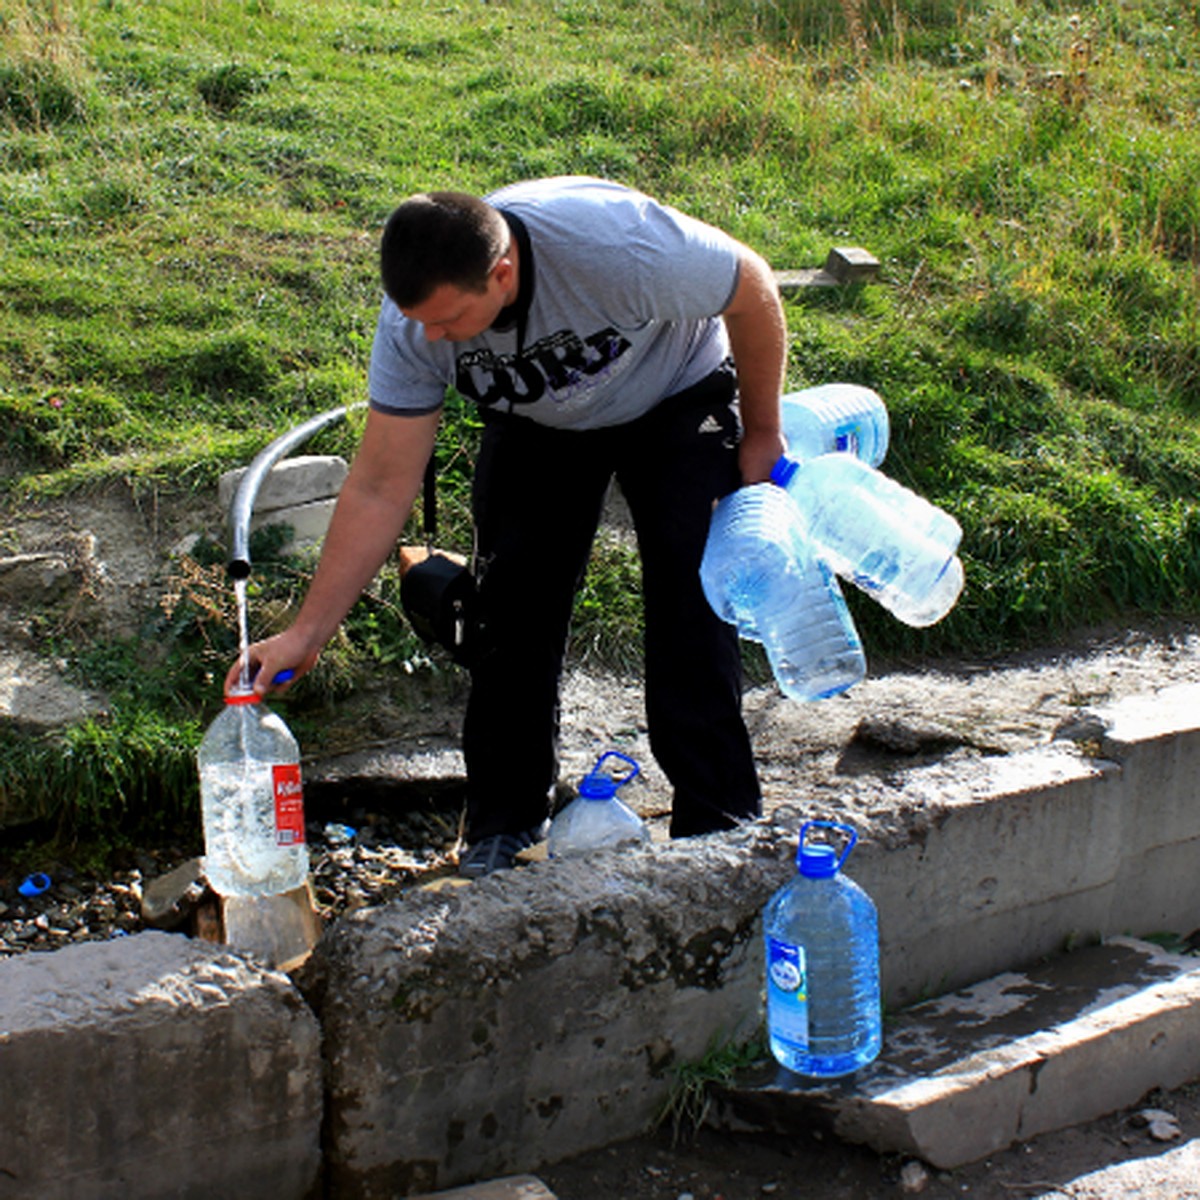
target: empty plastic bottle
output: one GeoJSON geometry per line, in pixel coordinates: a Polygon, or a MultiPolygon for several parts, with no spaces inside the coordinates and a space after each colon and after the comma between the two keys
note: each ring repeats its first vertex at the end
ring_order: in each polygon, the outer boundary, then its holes
{"type": "Polygon", "coordinates": [[[715,508],[701,566],[701,580],[705,595],[716,614],[737,627],[742,637],[762,643],[779,689],[792,699],[808,702],[840,693],[862,680],[867,669],[862,644],[836,579],[804,534],[805,520],[786,492],[768,483],[746,486],[724,497],[715,508]]]}
{"type": "Polygon", "coordinates": [[[768,1040],[774,1058],[787,1069],[806,1076],[829,1077],[852,1073],[874,1060],[882,1048],[882,1026],[877,911],[867,892],[839,872],[858,837],[851,827],[831,822],[809,821],[801,829],[797,853],[798,875],[771,898],[764,911],[768,1040]],[[840,856],[832,843],[806,841],[813,828],[831,829],[848,838],[840,856]]]}
{"type": "Polygon", "coordinates": [[[803,460],[831,452],[849,453],[877,468],[884,459],[889,444],[890,422],[886,406],[876,392],[864,386],[850,383],[829,383],[784,394],[781,398],[782,426],[790,457],[803,460]]]}
{"type": "Polygon", "coordinates": [[[298,745],[282,719],[263,705],[253,692],[228,694],[223,709],[208,729],[197,753],[205,845],[204,872],[213,890],[224,896],[265,896],[290,890],[304,883],[309,870],[298,745]]]}
{"type": "Polygon", "coordinates": [[[600,848],[649,842],[650,834],[645,822],[616,796],[617,791],[631,781],[639,772],[638,764],[633,759],[614,751],[608,751],[600,757],[580,783],[577,796],[552,820],[548,834],[548,854],[552,859],[581,855],[600,848]],[[611,760],[625,764],[628,770],[619,775],[606,773],[602,768],[611,760]]]}
{"type": "Polygon", "coordinates": [[[799,463],[785,456],[775,466],[771,479],[787,490],[807,519],[809,536],[834,571],[866,592],[902,621],[913,626],[929,626],[942,618],[955,605],[964,583],[962,564],[956,555],[962,529],[951,515],[867,464],[847,454],[830,453],[799,463]]]}

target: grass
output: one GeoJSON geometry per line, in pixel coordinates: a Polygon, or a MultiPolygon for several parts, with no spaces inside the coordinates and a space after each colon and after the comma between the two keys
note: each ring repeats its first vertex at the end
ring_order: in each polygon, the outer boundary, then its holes
{"type": "MultiPolygon", "coordinates": [[[[185,0],[15,0],[0,18],[0,498],[6,511],[121,479],[136,487],[200,491],[301,419],[361,399],[378,298],[373,249],[381,223],[399,197],[428,186],[484,190],[522,176],[569,171],[613,175],[720,225],[760,249],[777,268],[819,265],[831,244],[866,246],[884,265],[878,284],[802,295],[788,302],[791,387],[840,378],[875,386],[890,407],[894,440],[884,469],[959,518],[969,587],[954,612],[931,630],[908,630],[856,594],[850,600],[870,655],[992,654],[1052,638],[1084,623],[1198,611],[1200,573],[1200,21],[1184,0],[1029,4],[772,0],[503,0],[495,4],[185,0]]],[[[190,746],[202,701],[195,664],[228,653],[228,606],[209,605],[164,628],[161,609],[147,614],[147,633],[163,646],[162,745],[190,746]]],[[[637,562],[620,539],[602,539],[577,610],[575,654],[628,668],[638,661],[637,562]]],[[[410,639],[388,578],[352,617],[317,695],[341,694],[366,672],[446,670],[410,639]]],[[[450,545],[469,546],[466,498],[478,424],[455,402],[442,435],[441,519],[450,545]]],[[[283,563],[256,579],[258,610],[283,610],[303,585],[305,563],[283,563]]],[[[117,672],[115,697],[128,716],[105,725],[112,755],[145,724],[147,700],[117,672]]],[[[31,786],[26,744],[8,734],[0,752],[0,790],[31,786]]],[[[97,791],[137,808],[138,786],[89,765],[97,791]]],[[[355,425],[320,434],[319,450],[353,454],[355,425]]],[[[63,654],[87,665],[61,629],[63,654]]]]}

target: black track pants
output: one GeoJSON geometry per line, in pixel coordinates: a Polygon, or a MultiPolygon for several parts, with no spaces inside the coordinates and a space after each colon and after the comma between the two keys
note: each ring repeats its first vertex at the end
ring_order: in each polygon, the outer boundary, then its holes
{"type": "Polygon", "coordinates": [[[558,773],[559,689],[574,594],[583,576],[609,484],[616,477],[633,515],[642,563],[645,616],[645,695],[652,752],[674,788],[671,835],[683,836],[726,829],[760,811],[760,793],[750,743],[741,714],[741,665],[736,631],[714,615],[701,590],[698,571],[714,501],[739,485],[736,452],[738,427],[733,376],[723,369],[626,426],[583,432],[548,429],[518,417],[487,415],[474,482],[477,576],[489,650],[474,668],[462,739],[468,779],[468,840],[532,828],[545,818],[558,773]]]}

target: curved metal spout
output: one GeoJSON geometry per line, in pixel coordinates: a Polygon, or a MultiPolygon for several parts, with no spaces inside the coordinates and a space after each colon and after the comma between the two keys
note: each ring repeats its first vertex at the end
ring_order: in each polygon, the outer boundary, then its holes
{"type": "Polygon", "coordinates": [[[227,569],[229,577],[235,580],[246,579],[250,573],[249,544],[249,526],[257,494],[266,475],[278,461],[321,429],[342,419],[353,409],[365,407],[365,401],[353,405],[340,407],[314,417],[274,440],[256,456],[240,481],[230,507],[231,555],[227,569]]]}

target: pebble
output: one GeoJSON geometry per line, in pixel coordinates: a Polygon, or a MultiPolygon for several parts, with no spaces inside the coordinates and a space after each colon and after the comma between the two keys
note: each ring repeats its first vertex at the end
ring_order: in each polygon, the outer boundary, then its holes
{"type": "Polygon", "coordinates": [[[900,1187],[903,1192],[913,1194],[921,1192],[928,1186],[930,1179],[928,1171],[922,1163],[916,1160],[905,1163],[900,1173],[900,1187]]]}
{"type": "Polygon", "coordinates": [[[1153,1140],[1164,1142],[1172,1141],[1178,1139],[1183,1135],[1177,1119],[1172,1113],[1159,1109],[1148,1108],[1139,1111],[1134,1119],[1135,1124],[1144,1125],[1153,1140]]]}

